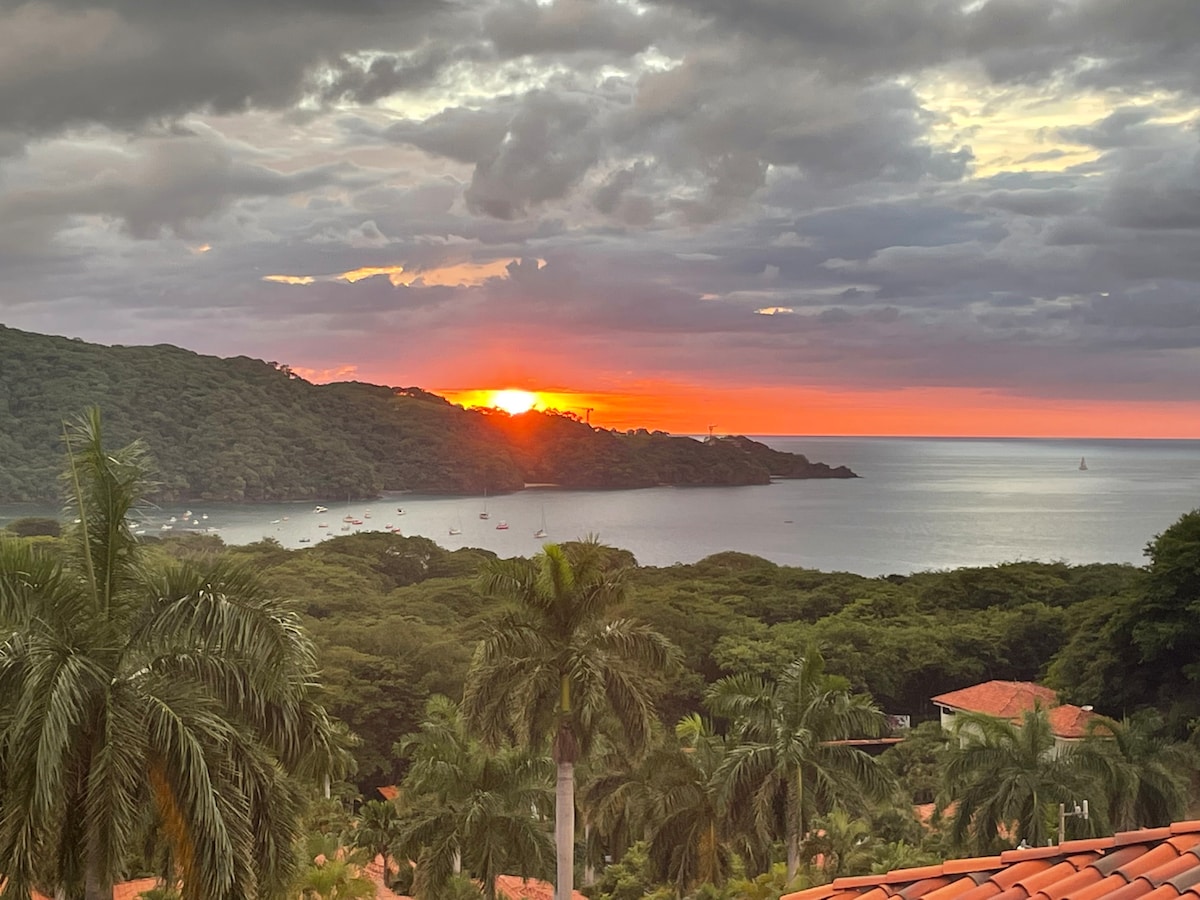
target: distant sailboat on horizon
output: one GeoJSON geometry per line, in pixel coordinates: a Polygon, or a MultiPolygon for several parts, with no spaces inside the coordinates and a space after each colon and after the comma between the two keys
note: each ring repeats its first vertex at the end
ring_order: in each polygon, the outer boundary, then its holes
{"type": "Polygon", "coordinates": [[[462,534],[461,514],[458,517],[457,525],[452,525],[449,529],[449,535],[454,536],[462,534]]]}
{"type": "Polygon", "coordinates": [[[534,533],[534,537],[538,539],[546,538],[548,534],[546,527],[546,523],[544,505],[542,506],[542,520],[541,527],[534,533]]]}
{"type": "Polygon", "coordinates": [[[486,520],[489,519],[489,514],[487,510],[487,490],[485,487],[484,494],[483,508],[478,517],[482,520],[486,520]]]}
{"type": "Polygon", "coordinates": [[[1088,466],[1084,457],[1082,456],[1078,467],[1080,471],[1088,471],[1088,466]]]}

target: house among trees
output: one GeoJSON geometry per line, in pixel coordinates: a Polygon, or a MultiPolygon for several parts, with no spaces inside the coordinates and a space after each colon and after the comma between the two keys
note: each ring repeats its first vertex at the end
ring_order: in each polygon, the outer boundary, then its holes
{"type": "Polygon", "coordinates": [[[950,732],[954,730],[958,714],[965,712],[990,716],[1020,726],[1025,714],[1039,707],[1047,711],[1047,716],[1055,744],[1054,752],[1057,756],[1063,749],[1081,740],[1087,735],[1089,723],[1098,718],[1089,705],[1083,707],[1060,703],[1054,690],[1034,683],[993,680],[933,697],[931,701],[939,707],[942,727],[950,732]]]}

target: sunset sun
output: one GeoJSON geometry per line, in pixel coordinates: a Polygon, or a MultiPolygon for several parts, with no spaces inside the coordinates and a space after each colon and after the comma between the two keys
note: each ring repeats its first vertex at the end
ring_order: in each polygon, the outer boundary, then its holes
{"type": "Polygon", "coordinates": [[[493,392],[489,398],[488,405],[502,410],[512,415],[523,413],[533,408],[538,398],[537,394],[522,390],[507,389],[493,392]]]}

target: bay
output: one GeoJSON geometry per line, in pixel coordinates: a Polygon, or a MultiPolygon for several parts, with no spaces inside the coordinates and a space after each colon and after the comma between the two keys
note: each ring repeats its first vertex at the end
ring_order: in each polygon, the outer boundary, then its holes
{"type": "MultiPolygon", "coordinates": [[[[586,491],[539,488],[487,498],[488,520],[479,519],[485,499],[396,493],[371,502],[327,503],[328,512],[315,514],[312,502],[250,505],[194,503],[146,511],[142,528],[149,534],[212,529],[229,545],[270,537],[289,547],[305,547],[347,532],[398,528],[402,534],[427,536],[445,548],[482,547],[504,556],[533,555],[543,542],[533,536],[544,518],[551,542],[591,535],[633,552],[641,564],[658,566],[692,562],[727,549],[753,554],[782,564],[871,576],[1026,560],[1060,560],[1073,563],[1120,562],[1142,564],[1144,545],[1184,513],[1200,505],[1200,441],[781,437],[758,437],[776,449],[805,453],[812,460],[848,465],[862,477],[852,480],[783,480],[764,486],[725,488],[652,488],[630,491],[586,491]],[[1086,457],[1088,471],[1079,471],[1080,457],[1086,457]],[[348,516],[362,521],[357,525],[342,522],[348,516]]],[[[13,517],[51,510],[0,506],[0,525],[13,517]]]]}

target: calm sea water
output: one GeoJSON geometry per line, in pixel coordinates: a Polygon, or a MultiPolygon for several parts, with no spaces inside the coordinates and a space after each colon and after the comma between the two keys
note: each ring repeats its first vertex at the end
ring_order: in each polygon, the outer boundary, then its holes
{"type": "MultiPolygon", "coordinates": [[[[752,553],[782,564],[876,575],[1024,560],[1142,563],[1144,545],[1184,513],[1200,505],[1200,441],[1026,440],[765,437],[766,444],[835,465],[847,464],[863,477],[855,480],[783,481],[767,486],[731,488],[653,488],[634,491],[587,491],[538,489],[487,498],[488,521],[478,518],[485,499],[404,494],[365,503],[327,503],[328,513],[314,513],[312,502],[261,506],[190,503],[196,527],[214,529],[229,544],[272,537],[289,547],[309,546],[343,532],[344,515],[363,520],[348,531],[398,527],[404,535],[423,535],[448,548],[479,546],[506,556],[533,554],[543,542],[533,536],[544,519],[550,540],[566,540],[597,533],[606,543],[632,550],[642,564],[661,566],[694,561],[725,549],[752,553]],[[1079,471],[1080,457],[1086,457],[1088,471],[1079,471]]],[[[156,511],[145,523],[147,534],[157,534],[173,515],[172,530],[186,530],[181,505],[156,511]]],[[[0,506],[0,522],[32,510],[0,506]]]]}

